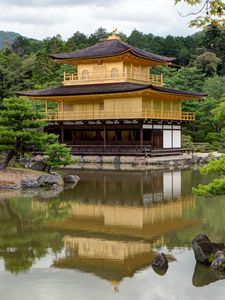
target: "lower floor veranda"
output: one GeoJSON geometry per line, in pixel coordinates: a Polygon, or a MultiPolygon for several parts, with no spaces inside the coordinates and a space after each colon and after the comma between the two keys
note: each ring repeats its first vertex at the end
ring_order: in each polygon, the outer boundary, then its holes
{"type": "Polygon", "coordinates": [[[181,123],[161,123],[157,122],[132,120],[115,121],[98,122],[61,122],[50,122],[46,129],[46,131],[57,134],[59,137],[60,142],[68,144],[72,149],[75,154],[110,154],[114,155],[149,154],[155,151],[155,153],[161,150],[166,153],[181,152],[182,148],[181,141],[181,123]]]}

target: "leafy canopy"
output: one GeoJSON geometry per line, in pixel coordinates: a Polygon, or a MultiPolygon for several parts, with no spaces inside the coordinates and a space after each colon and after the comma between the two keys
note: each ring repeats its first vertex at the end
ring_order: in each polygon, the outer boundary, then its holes
{"type": "Polygon", "coordinates": [[[49,168],[49,173],[52,167],[56,169],[60,167],[61,166],[65,166],[73,163],[74,161],[72,158],[70,151],[70,149],[66,146],[68,145],[58,143],[54,143],[47,146],[45,153],[46,157],[47,155],[46,162],[46,163],[49,168]]]}
{"type": "Polygon", "coordinates": [[[45,124],[43,120],[45,118],[45,114],[35,109],[32,105],[31,101],[21,98],[11,97],[13,98],[4,99],[3,102],[2,108],[0,111],[0,151],[7,153],[6,157],[2,164],[0,164],[0,169],[5,169],[10,161],[13,157],[21,155],[25,152],[29,151],[35,146],[41,149],[43,149],[46,144],[55,142],[57,139],[57,135],[45,133],[42,129],[45,124]]]}
{"type": "Polygon", "coordinates": [[[196,27],[198,28],[205,27],[212,24],[219,27],[225,28],[225,4],[223,0],[175,0],[175,4],[177,4],[181,2],[183,2],[191,6],[197,6],[197,10],[195,12],[188,14],[191,15],[198,15],[192,21],[191,19],[190,26],[192,27],[196,27]]]}
{"type": "Polygon", "coordinates": [[[45,124],[44,120],[45,114],[34,109],[32,105],[31,101],[21,98],[11,97],[13,98],[3,99],[3,106],[0,112],[0,151],[9,151],[7,150],[22,151],[26,146],[30,146],[33,144],[41,144],[43,145],[46,141],[46,139],[51,140],[55,140],[57,136],[47,134],[40,130],[45,124]]]}

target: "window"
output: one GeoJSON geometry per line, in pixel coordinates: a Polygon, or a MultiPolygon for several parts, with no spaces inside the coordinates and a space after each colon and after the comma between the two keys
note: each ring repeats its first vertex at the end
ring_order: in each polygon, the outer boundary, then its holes
{"type": "Polygon", "coordinates": [[[84,70],[82,73],[82,79],[86,80],[89,79],[89,74],[88,70],[84,70]]]}
{"type": "Polygon", "coordinates": [[[118,69],[116,68],[112,68],[111,73],[111,77],[114,78],[118,77],[118,69]]]}

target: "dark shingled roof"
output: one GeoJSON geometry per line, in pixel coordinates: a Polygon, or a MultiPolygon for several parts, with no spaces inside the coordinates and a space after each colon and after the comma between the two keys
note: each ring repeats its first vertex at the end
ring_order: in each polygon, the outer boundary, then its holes
{"type": "Polygon", "coordinates": [[[49,55],[51,58],[60,60],[63,59],[84,59],[101,58],[119,55],[124,53],[129,52],[138,57],[143,58],[148,60],[152,60],[162,62],[171,62],[175,60],[175,58],[172,58],[159,55],[148,52],[134,47],[118,39],[114,39],[112,40],[105,40],[94,45],[90,47],[73,52],[70,53],[52,54],[49,55]]]}
{"type": "Polygon", "coordinates": [[[140,84],[134,83],[124,82],[122,83],[114,83],[100,84],[82,85],[64,86],[53,88],[46,89],[42,90],[35,90],[31,91],[17,92],[17,95],[22,96],[35,97],[35,96],[39,97],[58,96],[73,96],[97,94],[105,94],[114,93],[129,92],[142,90],[149,89],[165,93],[166,94],[172,94],[188,96],[193,96],[194,98],[207,96],[207,94],[203,93],[189,92],[180,90],[176,90],[162,87],[154,86],[150,84],[140,84]]]}

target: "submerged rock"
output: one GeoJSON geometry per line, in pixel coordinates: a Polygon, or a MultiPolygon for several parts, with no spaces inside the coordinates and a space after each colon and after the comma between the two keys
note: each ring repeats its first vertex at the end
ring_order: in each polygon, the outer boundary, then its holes
{"type": "Polygon", "coordinates": [[[63,191],[63,187],[61,186],[57,186],[56,188],[53,184],[53,188],[52,186],[51,188],[46,190],[45,188],[39,188],[38,191],[38,197],[42,198],[43,199],[48,199],[56,197],[63,191]]]}
{"type": "Polygon", "coordinates": [[[61,176],[57,174],[45,174],[40,176],[39,176],[37,180],[39,187],[50,187],[54,185],[62,186],[64,184],[63,180],[61,176]]]}
{"type": "Polygon", "coordinates": [[[65,175],[63,178],[64,183],[72,183],[77,184],[77,183],[80,179],[80,177],[76,175],[65,175]]]}
{"type": "Polygon", "coordinates": [[[216,272],[211,268],[206,265],[200,263],[196,263],[195,269],[194,271],[192,280],[193,286],[198,287],[202,287],[214,282],[218,280],[223,280],[225,279],[225,275],[224,272],[216,272]]]}

